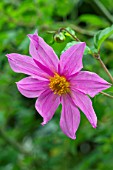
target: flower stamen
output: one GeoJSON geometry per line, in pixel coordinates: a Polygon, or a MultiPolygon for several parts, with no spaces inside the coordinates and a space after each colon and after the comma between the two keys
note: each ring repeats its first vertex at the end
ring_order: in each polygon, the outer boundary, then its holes
{"type": "Polygon", "coordinates": [[[66,79],[64,76],[60,76],[58,73],[55,73],[54,77],[50,77],[50,81],[49,85],[50,89],[55,93],[53,94],[57,94],[60,95],[65,94],[70,92],[70,87],[69,89],[70,84],[66,79]]]}

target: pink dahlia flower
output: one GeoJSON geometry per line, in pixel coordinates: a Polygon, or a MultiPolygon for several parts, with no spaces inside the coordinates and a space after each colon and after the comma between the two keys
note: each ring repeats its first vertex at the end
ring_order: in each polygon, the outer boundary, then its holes
{"type": "Polygon", "coordinates": [[[43,118],[43,121],[42,125],[46,124],[47,122],[51,120],[56,110],[61,103],[62,105],[62,109],[60,121],[60,126],[64,134],[73,139],[76,138],[75,134],[78,128],[80,121],[80,115],[79,108],[83,112],[93,127],[96,128],[97,124],[97,119],[96,115],[92,106],[92,102],[88,96],[94,97],[97,93],[110,87],[110,84],[96,74],[91,72],[85,71],[81,71],[82,67],[83,67],[82,63],[82,59],[85,47],[85,43],[81,42],[78,44],[71,47],[62,54],[59,61],[57,56],[51,47],[47,45],[45,41],[35,33],[33,34],[29,34],[28,36],[30,40],[30,47],[29,52],[32,57],[14,53],[10,54],[7,54],[8,60],[12,70],[19,73],[23,73],[29,75],[29,76],[17,82],[17,86],[20,93],[26,97],[31,98],[39,97],[38,98],[35,105],[36,109],[43,118]]]}

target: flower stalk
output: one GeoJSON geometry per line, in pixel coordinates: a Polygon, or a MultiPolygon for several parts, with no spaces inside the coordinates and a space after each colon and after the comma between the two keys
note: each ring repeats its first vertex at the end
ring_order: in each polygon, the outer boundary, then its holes
{"type": "Polygon", "coordinates": [[[113,96],[109,94],[104,92],[100,92],[101,94],[107,96],[105,97],[113,98],[113,96]]]}
{"type": "Polygon", "coordinates": [[[113,85],[113,78],[111,74],[104,63],[100,57],[100,56],[99,52],[98,54],[93,54],[93,56],[97,59],[104,70],[109,77],[113,85]]]}
{"type": "Polygon", "coordinates": [[[65,28],[61,28],[60,27],[59,32],[64,31],[68,33],[70,36],[71,34],[71,36],[74,40],[79,42],[80,41],[77,37],[72,34],[65,28]]]}

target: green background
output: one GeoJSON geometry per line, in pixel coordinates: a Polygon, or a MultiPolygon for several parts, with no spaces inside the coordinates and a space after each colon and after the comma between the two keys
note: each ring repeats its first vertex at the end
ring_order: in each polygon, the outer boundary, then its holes
{"type": "MultiPolygon", "coordinates": [[[[0,170],[77,170],[113,170],[113,99],[108,98],[100,94],[92,99],[93,105],[98,118],[98,127],[94,130],[82,112],[81,113],[81,122],[77,134],[77,140],[72,140],[63,134],[59,126],[61,107],[59,107],[53,119],[45,126],[41,126],[42,118],[36,111],[34,107],[36,99],[28,99],[21,95],[18,91],[15,83],[24,77],[26,75],[14,73],[11,69],[5,56],[8,53],[14,52],[27,55],[29,54],[29,40],[26,35],[33,32],[38,28],[39,35],[44,38],[47,43],[53,47],[59,57],[67,42],[73,41],[69,36],[63,43],[53,43],[53,34],[48,34],[47,31],[55,31],[62,27],[70,27],[75,30],[75,32],[79,39],[86,42],[88,46],[93,47],[93,36],[96,31],[103,29],[109,26],[113,23],[113,0],[31,0],[1,0],[0,3],[0,170]]],[[[101,50],[101,55],[102,59],[113,76],[113,41],[112,36],[103,43],[101,50]]],[[[106,74],[96,59],[89,55],[85,55],[83,60],[84,66],[84,70],[92,71],[98,74],[110,83],[110,81],[106,74]]],[[[105,91],[110,94],[113,94],[113,87],[105,91]]]]}

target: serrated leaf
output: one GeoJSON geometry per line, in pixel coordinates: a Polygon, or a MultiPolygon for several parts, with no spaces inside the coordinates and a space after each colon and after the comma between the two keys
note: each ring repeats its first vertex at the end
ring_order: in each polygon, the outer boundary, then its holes
{"type": "MultiPolygon", "coordinates": [[[[74,41],[67,43],[67,44],[62,52],[62,53],[66,51],[67,49],[76,44],[81,43],[79,42],[74,41]]],[[[89,47],[87,45],[85,48],[84,55],[91,54],[91,51],[89,47]]]]}
{"type": "Polygon", "coordinates": [[[101,46],[105,39],[106,39],[113,34],[113,24],[112,26],[107,28],[103,30],[98,31],[95,35],[94,38],[94,44],[95,48],[99,50],[101,46]]]}

